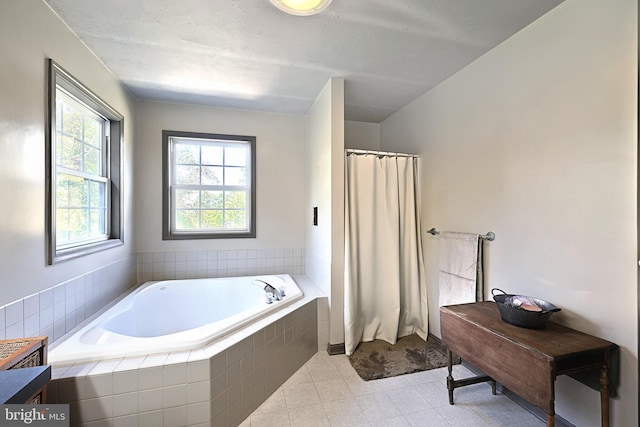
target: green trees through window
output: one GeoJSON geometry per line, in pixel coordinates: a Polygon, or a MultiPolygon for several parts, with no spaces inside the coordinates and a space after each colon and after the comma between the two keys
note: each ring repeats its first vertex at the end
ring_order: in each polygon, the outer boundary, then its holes
{"type": "Polygon", "coordinates": [[[107,178],[104,173],[104,165],[108,121],[93,111],[78,102],[58,88],[56,99],[56,131],[55,136],[56,172],[56,241],[59,248],[87,241],[106,238],[107,233],[107,210],[108,203],[107,178]]]}

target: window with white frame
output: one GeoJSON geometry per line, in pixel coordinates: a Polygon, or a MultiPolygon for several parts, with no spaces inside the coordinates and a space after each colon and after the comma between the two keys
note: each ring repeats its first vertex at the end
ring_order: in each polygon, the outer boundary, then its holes
{"type": "Polygon", "coordinates": [[[49,104],[50,109],[47,144],[47,172],[49,184],[47,190],[48,236],[49,264],[122,244],[121,233],[121,193],[120,148],[122,136],[122,116],[106,104],[54,62],[49,60],[50,87],[49,104]]]}
{"type": "Polygon", "coordinates": [[[164,130],[163,135],[163,240],[177,239],[232,238],[255,237],[255,137],[247,136],[171,131],[164,130]]]}

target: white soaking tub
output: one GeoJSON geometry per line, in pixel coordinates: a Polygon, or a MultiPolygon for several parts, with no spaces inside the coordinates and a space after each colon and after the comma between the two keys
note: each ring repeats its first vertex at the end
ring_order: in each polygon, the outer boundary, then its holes
{"type": "Polygon", "coordinates": [[[97,317],[78,329],[60,343],[55,343],[47,356],[50,364],[67,364],[99,360],[188,350],[202,347],[302,298],[304,294],[290,275],[272,275],[206,279],[172,280],[146,283],[133,291],[97,317]],[[267,304],[263,281],[278,289],[283,289],[285,296],[280,300],[267,304]]]}

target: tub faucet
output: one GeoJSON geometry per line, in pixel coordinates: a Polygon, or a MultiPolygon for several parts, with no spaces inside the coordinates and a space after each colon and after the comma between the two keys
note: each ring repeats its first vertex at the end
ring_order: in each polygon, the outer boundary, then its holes
{"type": "Polygon", "coordinates": [[[279,301],[283,299],[284,295],[285,294],[268,283],[262,280],[258,279],[254,280],[254,284],[256,284],[260,286],[264,285],[263,289],[268,293],[271,292],[273,295],[275,299],[279,301]]]}

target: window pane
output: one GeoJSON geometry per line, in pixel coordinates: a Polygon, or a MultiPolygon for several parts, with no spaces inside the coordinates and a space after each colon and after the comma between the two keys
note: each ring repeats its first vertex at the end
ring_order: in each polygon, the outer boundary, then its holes
{"type": "Polygon", "coordinates": [[[105,208],[106,198],[105,192],[106,190],[106,186],[104,182],[89,181],[89,207],[102,209],[105,208]]]}
{"type": "Polygon", "coordinates": [[[82,170],[82,161],[83,147],[80,141],[71,137],[59,134],[57,139],[58,141],[59,150],[56,154],[57,164],[64,167],[76,170],[82,170]]]}
{"type": "Polygon", "coordinates": [[[225,166],[246,166],[247,160],[248,149],[245,147],[225,147],[225,166]]]}
{"type": "Polygon", "coordinates": [[[246,212],[243,210],[234,210],[230,211],[228,209],[225,213],[225,217],[224,228],[227,229],[247,229],[246,220],[246,212]]]}
{"type": "Polygon", "coordinates": [[[202,228],[207,229],[213,230],[218,229],[222,229],[223,225],[224,216],[223,215],[223,211],[219,210],[202,210],[202,228]]]}
{"type": "Polygon", "coordinates": [[[176,163],[181,164],[187,164],[196,165],[200,163],[200,157],[199,146],[189,144],[179,143],[175,145],[176,155],[176,163]]]}
{"type": "Polygon", "coordinates": [[[74,208],[79,207],[86,207],[88,204],[88,186],[86,180],[80,177],[66,174],[58,174],[57,189],[57,194],[67,196],[58,200],[58,206],[63,207],[70,207],[74,208]]]}
{"type": "Polygon", "coordinates": [[[81,111],[80,111],[69,103],[63,101],[62,108],[62,124],[61,129],[63,134],[70,136],[78,140],[83,140],[83,127],[82,125],[83,119],[81,111]]]}
{"type": "Polygon", "coordinates": [[[84,137],[83,139],[85,143],[91,145],[96,148],[100,149],[102,144],[101,145],[102,136],[101,138],[103,121],[99,121],[95,119],[85,115],[84,130],[84,137]]]}
{"type": "Polygon", "coordinates": [[[57,243],[66,243],[97,238],[106,234],[106,183],[94,181],[68,174],[62,174],[58,174],[56,197],[58,207],[56,221],[57,243]]]}
{"type": "Polygon", "coordinates": [[[75,208],[83,208],[88,206],[88,183],[84,179],[80,178],[74,177],[64,182],[68,185],[69,193],[69,197],[68,202],[70,207],[75,208]]]}
{"type": "Polygon", "coordinates": [[[199,210],[176,210],[176,226],[177,230],[195,230],[200,228],[199,221],[199,210]]]}
{"type": "Polygon", "coordinates": [[[179,189],[175,191],[176,199],[176,209],[198,209],[200,205],[199,194],[200,192],[197,190],[181,190],[179,189]]]}
{"type": "Polygon", "coordinates": [[[84,209],[69,209],[69,219],[67,225],[67,232],[69,237],[69,241],[85,240],[89,238],[88,225],[88,210],[84,209]]]}
{"type": "Polygon", "coordinates": [[[68,242],[70,240],[69,233],[69,209],[59,208],[56,211],[56,240],[58,245],[68,242]]]}
{"type": "Polygon", "coordinates": [[[57,100],[56,119],[56,163],[64,167],[97,175],[103,176],[103,138],[106,120],[92,110],[75,101],[59,89],[56,93],[57,100]]]}
{"type": "Polygon", "coordinates": [[[247,203],[246,192],[242,191],[230,191],[225,193],[225,202],[224,209],[247,209],[247,203]]]}
{"type": "Polygon", "coordinates": [[[219,167],[203,166],[202,169],[202,185],[223,185],[223,168],[219,167]]]}
{"type": "Polygon", "coordinates": [[[67,182],[61,182],[59,177],[56,189],[56,196],[57,206],[61,208],[69,206],[69,186],[67,182]]]}
{"type": "Polygon", "coordinates": [[[227,167],[224,169],[225,175],[225,185],[236,186],[242,186],[246,185],[247,181],[246,176],[246,168],[242,167],[227,167]]]}
{"type": "Polygon", "coordinates": [[[200,166],[189,166],[177,165],[176,168],[176,184],[181,185],[200,185],[200,166]]]}
{"type": "Polygon", "coordinates": [[[89,230],[91,238],[95,238],[105,234],[106,230],[104,229],[105,221],[106,209],[90,209],[90,225],[89,230]]]}
{"type": "Polygon", "coordinates": [[[219,146],[204,145],[201,149],[202,149],[202,164],[207,165],[223,165],[223,147],[219,146]]]}
{"type": "Polygon", "coordinates": [[[84,149],[84,171],[90,174],[101,175],[101,151],[93,147],[85,144],[84,149]]]}
{"type": "Polygon", "coordinates": [[[56,143],[55,151],[56,159],[55,164],[58,165],[62,165],[63,158],[63,154],[65,138],[58,132],[55,137],[56,143]]]}
{"type": "Polygon", "coordinates": [[[223,191],[202,191],[201,201],[203,209],[223,208],[223,191]]]}

